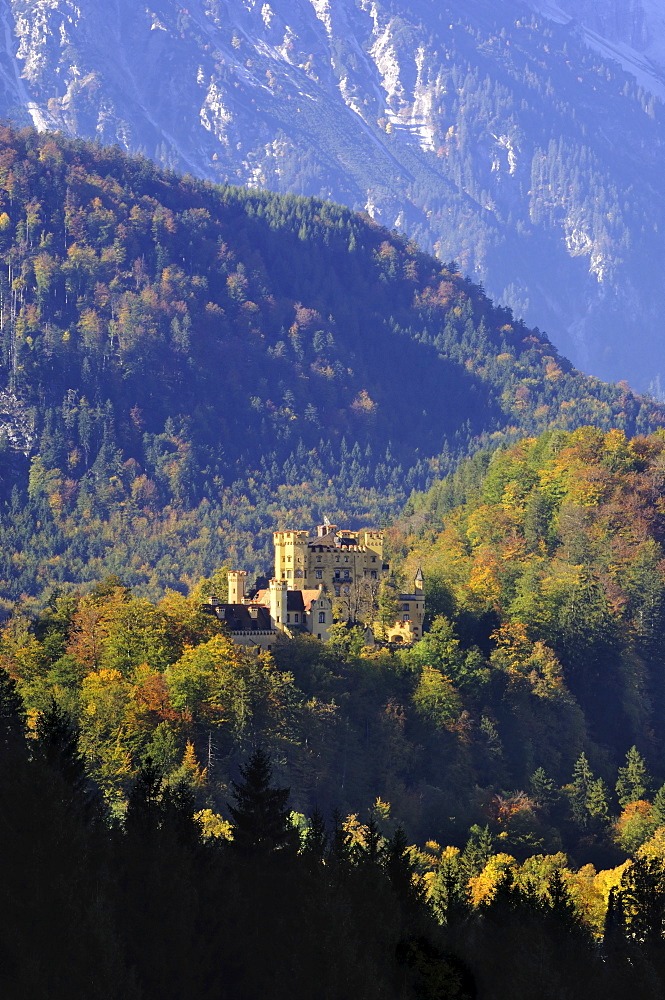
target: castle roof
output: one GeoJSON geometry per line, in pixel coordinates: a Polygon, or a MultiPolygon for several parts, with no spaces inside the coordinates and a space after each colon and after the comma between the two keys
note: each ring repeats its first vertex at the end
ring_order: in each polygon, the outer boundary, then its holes
{"type": "MultiPolygon", "coordinates": [[[[309,612],[313,603],[319,598],[320,594],[319,589],[308,589],[304,590],[286,590],[286,608],[288,612],[309,612]]],[[[270,593],[268,589],[264,589],[258,591],[253,598],[254,602],[262,605],[268,609],[270,605],[270,593]]]]}
{"type": "Polygon", "coordinates": [[[319,546],[334,548],[336,547],[336,533],[333,531],[324,535],[313,537],[308,543],[309,548],[315,548],[319,546]]]}
{"type": "Polygon", "coordinates": [[[248,605],[223,603],[216,605],[214,609],[217,617],[225,622],[232,633],[242,632],[273,631],[268,609],[257,602],[248,605]]]}
{"type": "Polygon", "coordinates": [[[318,589],[309,589],[301,591],[306,612],[309,612],[313,604],[318,600],[321,595],[321,591],[318,589]]]}

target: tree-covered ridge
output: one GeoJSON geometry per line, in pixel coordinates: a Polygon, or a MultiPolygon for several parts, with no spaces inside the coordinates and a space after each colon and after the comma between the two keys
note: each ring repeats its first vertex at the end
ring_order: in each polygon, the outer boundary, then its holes
{"type": "MultiPolygon", "coordinates": [[[[529,322],[546,328],[563,351],[602,377],[626,378],[641,388],[662,384],[660,248],[663,214],[660,177],[664,147],[662,85],[650,77],[662,99],[644,90],[619,62],[587,47],[580,25],[559,12],[554,21],[517,0],[439,0],[376,0],[372,4],[341,0],[323,9],[306,0],[281,0],[251,5],[215,0],[183,7],[178,0],[163,0],[151,8],[117,0],[112,10],[101,0],[74,7],[65,0],[48,0],[48,14],[37,1],[9,0],[3,57],[8,88],[0,93],[0,114],[144,153],[161,164],[211,179],[333,199],[354,208],[366,207],[379,222],[398,228],[443,259],[454,259],[529,322]],[[633,351],[634,330],[638,328],[645,350],[633,351]]],[[[643,70],[646,37],[638,5],[631,3],[616,17],[597,14],[597,5],[585,4],[579,20],[610,20],[622,38],[631,24],[643,70]]]]}
{"type": "Polygon", "coordinates": [[[0,306],[5,444],[2,455],[5,510],[0,523],[2,592],[11,598],[53,582],[93,581],[109,570],[157,595],[165,584],[183,588],[228,557],[249,569],[267,566],[269,526],[317,523],[323,513],[368,524],[396,511],[412,488],[421,487],[491,437],[589,423],[641,433],[663,422],[661,408],[624,390],[585,378],[560,357],[545,337],[524,327],[449,266],[442,265],[407,240],[333,204],[213,186],[165,172],[112,150],[4,127],[0,140],[0,306]],[[21,452],[31,455],[29,475],[21,452]]]}

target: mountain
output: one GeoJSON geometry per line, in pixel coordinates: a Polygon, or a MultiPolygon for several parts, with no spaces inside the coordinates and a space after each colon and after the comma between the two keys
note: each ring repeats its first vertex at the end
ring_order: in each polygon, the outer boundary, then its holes
{"type": "Polygon", "coordinates": [[[0,112],[15,120],[140,151],[160,163],[210,179],[332,199],[367,212],[390,229],[396,227],[485,284],[490,294],[528,322],[546,329],[557,346],[579,366],[604,379],[624,379],[659,396],[665,371],[659,321],[664,311],[660,236],[665,222],[662,183],[665,114],[662,103],[662,16],[653,0],[553,5],[540,0],[530,8],[511,0],[432,4],[423,0],[337,0],[276,0],[265,4],[194,0],[186,9],[169,0],[138,8],[125,0],[92,0],[78,7],[64,0],[9,0],[0,25],[0,112]]]}
{"type": "Polygon", "coordinates": [[[574,23],[586,44],[595,49],[608,58],[620,62],[626,71],[636,77],[640,85],[663,100],[665,96],[665,12],[658,0],[583,0],[564,0],[559,4],[545,0],[531,0],[530,7],[548,18],[566,24],[574,23]]]}
{"type": "Polygon", "coordinates": [[[413,489],[425,487],[479,446],[554,427],[565,429],[589,423],[637,434],[664,425],[664,407],[578,373],[538,331],[527,328],[454,269],[420,251],[414,243],[332,203],[232,189],[160,171],[146,159],[131,159],[120,151],[5,127],[0,134],[0,354],[2,382],[0,589],[7,600],[58,584],[76,584],[112,573],[156,596],[167,586],[185,589],[226,561],[250,572],[270,567],[270,528],[309,527],[329,515],[337,524],[372,525],[397,512],[413,489]]]}

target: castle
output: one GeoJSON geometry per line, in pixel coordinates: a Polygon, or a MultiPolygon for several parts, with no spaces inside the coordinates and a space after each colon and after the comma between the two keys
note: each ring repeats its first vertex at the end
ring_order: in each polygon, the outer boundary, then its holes
{"type": "MultiPolygon", "coordinates": [[[[375,606],[381,580],[387,576],[390,567],[383,560],[383,532],[375,530],[352,531],[339,528],[326,520],[313,537],[306,531],[274,531],[274,575],[267,588],[248,595],[245,590],[246,572],[231,570],[228,574],[228,599],[226,603],[214,597],[210,597],[209,610],[226,623],[233,639],[238,643],[270,650],[280,633],[289,637],[307,632],[325,643],[329,637],[329,629],[333,622],[333,601],[338,618],[354,621],[367,617],[375,606]]],[[[410,644],[422,637],[425,608],[423,577],[419,568],[414,581],[413,593],[398,595],[399,612],[395,621],[382,629],[382,638],[391,643],[410,644]]],[[[374,644],[373,631],[367,628],[367,642],[374,644]]]]}

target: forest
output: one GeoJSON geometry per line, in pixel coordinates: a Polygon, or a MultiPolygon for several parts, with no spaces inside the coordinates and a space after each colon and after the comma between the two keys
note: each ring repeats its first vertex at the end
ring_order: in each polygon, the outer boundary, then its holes
{"type": "MultiPolygon", "coordinates": [[[[665,118],[659,82],[631,75],[627,50],[599,51],[577,21],[538,12],[519,0],[439,0],[377,0],[370,8],[349,0],[338,0],[325,32],[309,0],[272,0],[269,18],[263,7],[215,0],[183,8],[174,0],[160,0],[158,44],[153,11],[119,0],[112,18],[103,4],[83,5],[71,19],[66,1],[51,0],[47,22],[21,0],[11,0],[20,55],[14,64],[31,96],[0,95],[0,112],[30,120],[26,103],[30,99],[54,129],[145,153],[157,162],[213,180],[336,200],[397,228],[443,260],[458,259],[463,272],[487,283],[493,297],[533,324],[544,325],[562,352],[604,379],[626,377],[636,387],[661,393],[665,375],[658,365],[661,315],[660,247],[663,224],[661,177],[665,118]],[[45,22],[53,34],[65,33],[67,46],[41,44],[45,22]],[[107,59],[91,41],[99,35],[123,60],[107,59]],[[643,351],[633,350],[633,330],[639,329],[643,351]]],[[[623,24],[639,23],[639,4],[622,5],[623,24]]],[[[579,21],[586,23],[598,3],[585,2],[579,21]]],[[[651,18],[647,16],[637,48],[646,45],[651,18]]]]}
{"type": "Polygon", "coordinates": [[[656,1000],[664,989],[665,815],[662,649],[665,636],[665,410],[655,401],[581,375],[535,330],[529,330],[462,276],[394,233],[332,204],[223,188],[166,173],[118,151],[5,127],[0,134],[0,340],[3,378],[0,496],[0,767],[3,933],[0,937],[0,981],[11,998],[98,996],[137,998],[384,997],[619,996],[632,981],[656,1000]],[[316,524],[324,513],[348,524],[385,524],[395,590],[423,567],[429,631],[409,649],[365,645],[363,623],[338,622],[327,645],[305,635],[260,654],[234,644],[206,603],[231,569],[267,570],[271,527],[316,524]]]}
{"type": "Polygon", "coordinates": [[[454,261],[444,265],[403,237],[332,203],[221,187],[159,170],[145,159],[128,157],[119,150],[4,126],[0,132],[0,509],[0,595],[6,612],[23,595],[43,600],[53,584],[72,590],[115,574],[145,597],[158,601],[168,587],[185,593],[225,562],[259,573],[268,568],[270,529],[318,524],[325,514],[339,523],[377,525],[398,514],[413,489],[425,489],[470,452],[552,427],[570,429],[588,423],[636,435],[662,426],[665,410],[659,403],[578,373],[539,331],[528,329],[460,274],[454,261]]]}
{"type": "MultiPolygon", "coordinates": [[[[312,977],[342,949],[350,981],[330,972],[329,996],[345,997],[352,981],[364,996],[441,997],[567,995],[613,996],[638,981],[648,997],[662,996],[665,899],[665,783],[662,718],[664,611],[665,432],[629,439],[618,430],[553,431],[476,455],[426,493],[414,493],[388,533],[397,585],[420,564],[425,576],[430,631],[411,648],[365,647],[363,627],[340,622],[325,645],[306,635],[258,655],[233,643],[204,603],[223,578],[223,570],[185,596],[173,590],[154,603],[111,576],[86,593],[54,591],[42,608],[18,602],[0,637],[0,718],[13,736],[19,761],[1,777],[18,799],[52,786],[43,808],[67,813],[101,888],[95,901],[86,897],[89,876],[80,875],[71,915],[95,904],[104,908],[103,961],[119,963],[110,977],[134,977],[137,996],[156,996],[155,967],[161,967],[159,989],[178,996],[178,963],[225,937],[217,975],[231,976],[231,996],[263,996],[262,972],[236,956],[261,938],[282,978],[276,987],[307,997],[312,977]],[[137,915],[131,872],[154,851],[147,878],[157,879],[164,866],[178,873],[167,894],[182,914],[162,939],[157,882],[154,917],[137,915]],[[294,979],[284,949],[289,933],[302,953],[294,979]],[[211,922],[208,908],[224,897],[227,908],[211,922]],[[128,939],[122,906],[138,921],[128,939]],[[286,884],[295,910],[283,910],[286,884]],[[226,921],[238,918],[238,941],[226,921]],[[124,872],[116,886],[107,871],[124,872]]],[[[4,822],[7,852],[25,851],[26,828],[4,822]]],[[[49,853],[52,825],[36,823],[37,851],[49,853]]],[[[61,845],[63,871],[76,862],[61,845]]]]}

